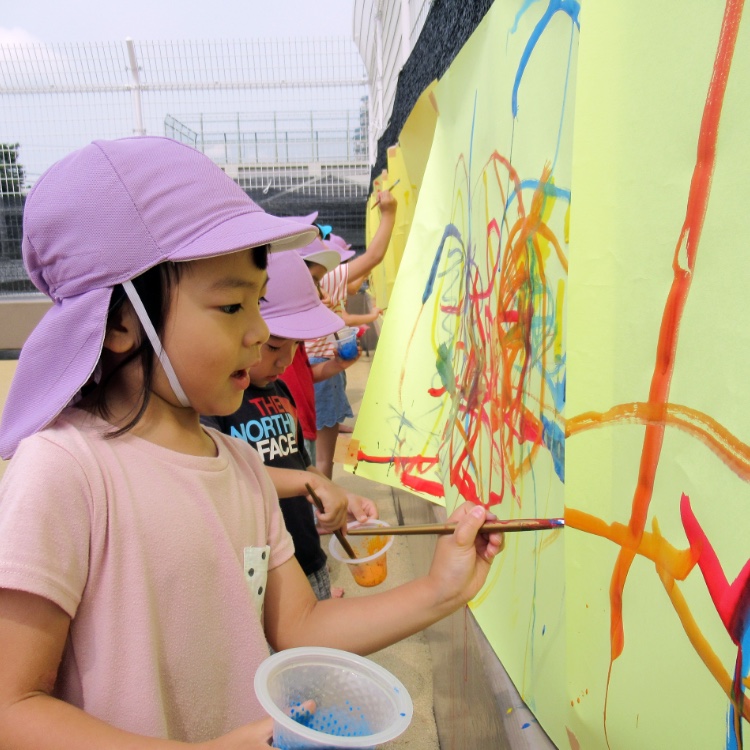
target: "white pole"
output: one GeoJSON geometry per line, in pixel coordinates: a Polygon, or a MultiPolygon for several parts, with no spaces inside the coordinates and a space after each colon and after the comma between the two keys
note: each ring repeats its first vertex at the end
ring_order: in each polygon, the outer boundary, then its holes
{"type": "Polygon", "coordinates": [[[411,29],[410,6],[409,0],[401,0],[400,7],[400,24],[402,41],[401,46],[401,68],[403,68],[407,61],[411,52],[411,29]]]}
{"type": "Polygon", "coordinates": [[[132,38],[128,37],[126,41],[130,66],[131,77],[133,82],[132,89],[132,94],[135,124],[134,133],[141,136],[147,134],[143,124],[141,100],[141,86],[138,65],[134,45],[132,38]]]}
{"type": "Polygon", "coordinates": [[[371,131],[372,139],[371,160],[375,155],[376,145],[384,127],[383,76],[383,51],[382,28],[382,15],[380,1],[378,0],[376,8],[375,21],[376,70],[375,91],[375,114],[373,126],[371,131]]]}

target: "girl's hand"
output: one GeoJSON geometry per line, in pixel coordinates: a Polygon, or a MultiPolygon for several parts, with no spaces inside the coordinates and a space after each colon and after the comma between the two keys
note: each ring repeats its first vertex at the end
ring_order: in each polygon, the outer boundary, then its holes
{"type": "MultiPolygon", "coordinates": [[[[322,502],[326,513],[320,513],[316,508],[315,512],[318,520],[318,529],[320,533],[330,533],[345,526],[347,521],[347,514],[348,500],[346,491],[322,475],[308,470],[309,478],[308,482],[322,502]]],[[[312,503],[312,497],[307,495],[308,500],[312,503]]]]}
{"type": "Polygon", "coordinates": [[[201,750],[269,750],[273,734],[273,721],[269,716],[261,720],[245,725],[217,739],[193,745],[201,750]]]}
{"type": "Polygon", "coordinates": [[[477,534],[484,521],[496,520],[493,514],[489,513],[482,507],[466,501],[452,513],[448,520],[457,524],[454,534],[443,536],[438,540],[430,571],[428,576],[434,583],[443,600],[452,604],[457,608],[464,605],[477,594],[486,579],[493,559],[504,548],[504,536],[500,531],[487,534],[477,534]]]}
{"type": "Polygon", "coordinates": [[[360,342],[358,340],[358,349],[356,357],[346,360],[342,358],[336,353],[334,360],[340,372],[347,369],[353,365],[360,358],[362,354],[362,350],[360,342]]]}
{"type": "Polygon", "coordinates": [[[361,523],[365,523],[369,520],[378,519],[378,511],[374,502],[367,498],[352,493],[348,493],[348,515],[351,520],[355,520],[361,523]]]}
{"type": "Polygon", "coordinates": [[[382,314],[382,310],[376,306],[371,309],[371,311],[363,316],[367,318],[367,322],[373,322],[378,319],[378,317],[382,314]]]}
{"type": "Polygon", "coordinates": [[[389,190],[383,190],[378,193],[379,209],[382,216],[386,216],[395,217],[397,206],[397,200],[389,190]]]}

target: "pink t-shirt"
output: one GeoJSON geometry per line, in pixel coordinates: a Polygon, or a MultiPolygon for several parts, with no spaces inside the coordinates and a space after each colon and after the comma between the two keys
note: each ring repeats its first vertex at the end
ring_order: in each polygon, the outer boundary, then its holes
{"type": "Polygon", "coordinates": [[[23,441],[0,482],[0,587],[25,590],[53,601],[73,618],[54,694],[112,725],[143,735],[193,742],[208,740],[264,715],[252,689],[255,670],[269,654],[259,614],[267,571],[292,558],[294,545],[283,523],[276,494],[256,452],[243,442],[206,428],[219,449],[215,458],[189,456],[154,445],[130,434],[106,440],[101,435],[109,426],[79,410],[68,408],[53,426],[23,441]]]}

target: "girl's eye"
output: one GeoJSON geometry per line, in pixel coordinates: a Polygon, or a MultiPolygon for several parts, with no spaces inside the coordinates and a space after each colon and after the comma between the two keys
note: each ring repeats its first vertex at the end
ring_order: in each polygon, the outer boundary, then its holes
{"type": "Polygon", "coordinates": [[[280,347],[274,346],[270,344],[266,343],[267,348],[271,351],[274,352],[279,351],[280,349],[280,347]]]}
{"type": "Polygon", "coordinates": [[[218,308],[223,312],[232,315],[238,312],[242,309],[242,304],[232,304],[230,305],[225,305],[218,308]]]}

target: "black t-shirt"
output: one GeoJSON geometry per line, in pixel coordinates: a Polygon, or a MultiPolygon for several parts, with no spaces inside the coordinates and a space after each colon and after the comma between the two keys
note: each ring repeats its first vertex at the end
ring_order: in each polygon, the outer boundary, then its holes
{"type": "MultiPolygon", "coordinates": [[[[243,402],[238,411],[228,417],[212,417],[202,418],[202,422],[249,443],[257,450],[263,461],[268,466],[305,471],[311,462],[305,448],[294,402],[286,385],[279,380],[262,387],[250,386],[243,395],[243,402]]],[[[294,541],[296,557],[306,575],[319,571],[327,562],[314,521],[313,505],[303,496],[280,499],[280,505],[286,525],[294,541]]]]}

